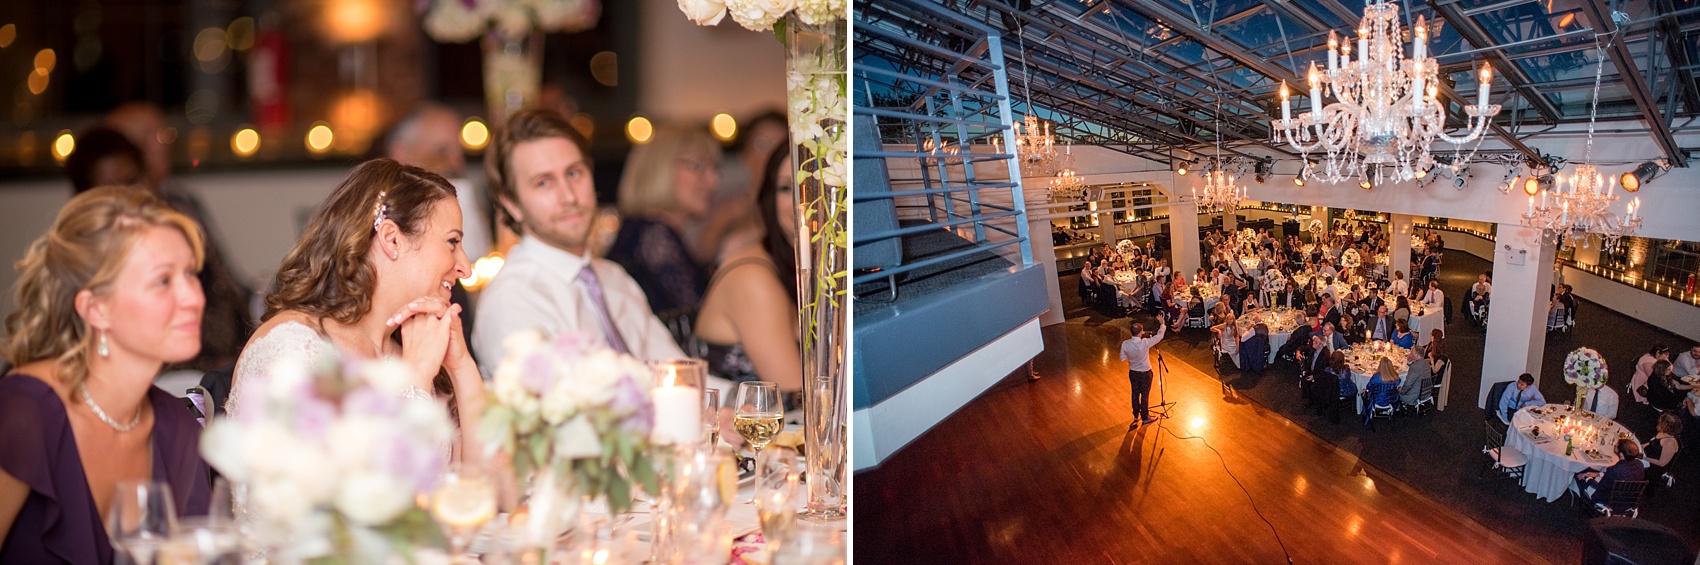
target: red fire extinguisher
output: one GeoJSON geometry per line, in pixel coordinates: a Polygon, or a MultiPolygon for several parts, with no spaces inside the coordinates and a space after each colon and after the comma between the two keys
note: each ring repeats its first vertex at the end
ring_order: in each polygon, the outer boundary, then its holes
{"type": "Polygon", "coordinates": [[[284,33],[277,25],[273,25],[274,18],[264,18],[249,54],[248,81],[254,124],[264,131],[275,131],[287,126],[290,119],[290,108],[287,95],[289,86],[289,61],[287,44],[284,33]]]}
{"type": "Polygon", "coordinates": [[[1696,274],[1690,274],[1687,278],[1686,288],[1685,292],[1691,294],[1695,292],[1696,284],[1696,274]]]}

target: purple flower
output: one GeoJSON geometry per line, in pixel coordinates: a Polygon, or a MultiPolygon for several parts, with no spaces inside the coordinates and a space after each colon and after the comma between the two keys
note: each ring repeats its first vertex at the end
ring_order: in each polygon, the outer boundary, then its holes
{"type": "Polygon", "coordinates": [[[323,438],[330,425],[338,418],[338,412],[335,406],[316,396],[309,395],[303,396],[295,408],[294,415],[293,430],[303,436],[313,438],[323,438]]]}
{"type": "Polygon", "coordinates": [[[344,400],[345,410],[351,413],[366,415],[387,419],[392,418],[398,414],[401,406],[399,397],[393,395],[382,393],[368,387],[361,387],[349,393],[344,400]]]}
{"type": "Polygon", "coordinates": [[[542,354],[534,354],[527,357],[522,361],[520,382],[522,386],[532,393],[540,395],[547,391],[553,380],[553,366],[550,356],[542,354]]]}
{"type": "Polygon", "coordinates": [[[610,406],[615,414],[626,414],[620,425],[621,431],[646,434],[653,425],[654,414],[653,407],[646,393],[629,375],[621,378],[616,385],[616,390],[610,406]]]}
{"type": "Polygon", "coordinates": [[[565,359],[577,359],[596,346],[597,342],[584,333],[574,331],[564,332],[555,339],[553,346],[558,355],[565,359]]]}

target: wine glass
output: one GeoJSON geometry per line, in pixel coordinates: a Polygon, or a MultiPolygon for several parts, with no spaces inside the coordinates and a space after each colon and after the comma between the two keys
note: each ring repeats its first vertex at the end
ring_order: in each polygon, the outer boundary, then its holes
{"type": "Polygon", "coordinates": [[[774,446],[758,455],[756,463],[755,500],[758,515],[765,538],[776,541],[787,538],[796,516],[796,498],[799,490],[800,472],[796,450],[783,446],[774,446]]]}
{"type": "Polygon", "coordinates": [[[758,456],[765,447],[782,429],[783,409],[777,387],[774,383],[764,382],[745,382],[739,384],[737,407],[734,417],[734,426],[737,432],[753,446],[758,456]]]}
{"type": "Polygon", "coordinates": [[[450,531],[451,559],[457,562],[476,562],[466,553],[474,531],[495,516],[496,509],[496,485],[481,468],[462,462],[444,476],[431,497],[431,514],[450,531]]]}
{"type": "Polygon", "coordinates": [[[236,558],[241,546],[242,535],[235,519],[231,487],[227,480],[221,477],[216,479],[211,494],[208,514],[203,516],[188,516],[179,519],[166,546],[159,551],[159,559],[175,563],[194,563],[205,565],[222,562],[236,558]]]}
{"type": "Polygon", "coordinates": [[[108,524],[108,535],[113,547],[140,565],[152,565],[160,548],[166,544],[176,524],[176,515],[170,485],[161,482],[128,480],[119,482],[109,511],[108,524]]]}
{"type": "Polygon", "coordinates": [[[704,404],[702,412],[702,420],[704,428],[709,436],[708,446],[711,451],[719,446],[720,420],[720,389],[706,388],[704,392],[704,404]]]}

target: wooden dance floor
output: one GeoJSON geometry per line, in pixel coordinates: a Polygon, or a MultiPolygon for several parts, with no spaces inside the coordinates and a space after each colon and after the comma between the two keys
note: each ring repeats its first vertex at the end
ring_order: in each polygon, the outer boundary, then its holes
{"type": "MultiPolygon", "coordinates": [[[[1130,386],[1116,348],[1128,335],[1126,318],[1109,324],[1087,325],[1077,321],[1045,328],[1047,351],[1037,359],[1041,380],[1029,383],[1020,373],[1007,378],[872,471],[856,475],[854,557],[865,563],[979,563],[1162,564],[1283,563],[1290,554],[1292,563],[1546,563],[1496,532],[1424,496],[1272,412],[1222,390],[1211,367],[1194,368],[1168,355],[1166,396],[1174,405],[1167,420],[1130,432],[1130,386]]],[[[1153,404],[1161,397],[1153,386],[1153,404]]]]}

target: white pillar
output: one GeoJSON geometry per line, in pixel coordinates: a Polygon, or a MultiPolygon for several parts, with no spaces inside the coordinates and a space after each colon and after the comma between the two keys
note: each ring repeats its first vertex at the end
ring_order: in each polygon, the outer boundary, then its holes
{"type": "Polygon", "coordinates": [[[1189,281],[1200,266],[1200,244],[1198,232],[1198,214],[1197,207],[1191,196],[1171,192],[1169,207],[1170,242],[1171,246],[1171,263],[1175,274],[1187,276],[1189,281]]]}
{"type": "MultiPolygon", "coordinates": [[[[1497,236],[1494,247],[1492,301],[1485,339],[1486,344],[1479,386],[1477,404],[1481,405],[1493,383],[1515,379],[1522,373],[1532,373],[1539,384],[1544,353],[1548,290],[1554,276],[1552,267],[1556,251],[1555,245],[1543,242],[1540,231],[1518,225],[1500,223],[1497,228],[1497,236]]],[[[1459,307],[1463,296],[1452,297],[1454,309],[1459,307]]]]}
{"type": "Polygon", "coordinates": [[[1397,214],[1390,214],[1390,231],[1389,235],[1391,239],[1390,254],[1390,270],[1387,274],[1391,280],[1393,270],[1403,272],[1407,281],[1411,279],[1410,264],[1411,242],[1411,235],[1413,231],[1413,217],[1409,215],[1397,214]]]}
{"type": "Polygon", "coordinates": [[[1237,231],[1237,210],[1230,209],[1223,212],[1223,226],[1225,233],[1232,233],[1237,231]]]}
{"type": "MultiPolygon", "coordinates": [[[[1036,234],[1031,244],[1034,263],[1047,272],[1046,283],[1048,310],[1040,315],[1040,326],[1045,326],[1063,323],[1065,319],[1061,296],[1058,267],[1054,245],[1050,237],[1051,232],[1051,220],[1030,220],[1029,225],[1029,234],[1036,234]]],[[[1049,211],[1042,208],[1037,208],[1042,211],[1049,211]]]]}

